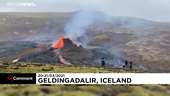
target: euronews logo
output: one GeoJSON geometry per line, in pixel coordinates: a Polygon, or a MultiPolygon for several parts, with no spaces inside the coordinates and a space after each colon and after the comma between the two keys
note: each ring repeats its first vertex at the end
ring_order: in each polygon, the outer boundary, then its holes
{"type": "Polygon", "coordinates": [[[6,6],[11,7],[36,7],[37,5],[33,2],[8,2],[7,1],[6,6]]]}
{"type": "Polygon", "coordinates": [[[33,80],[33,77],[21,77],[13,76],[9,76],[5,78],[7,79],[6,80],[14,81],[17,80],[33,80]]]}

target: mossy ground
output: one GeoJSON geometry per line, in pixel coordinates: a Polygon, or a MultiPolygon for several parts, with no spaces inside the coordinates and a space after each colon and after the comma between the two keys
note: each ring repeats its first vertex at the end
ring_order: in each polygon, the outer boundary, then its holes
{"type": "Polygon", "coordinates": [[[0,88],[0,96],[170,96],[169,89],[170,91],[170,87],[169,86],[155,85],[147,85],[134,86],[130,86],[112,85],[83,85],[79,86],[75,85],[53,85],[49,86],[45,85],[1,85],[0,88]]]}
{"type": "Polygon", "coordinates": [[[17,64],[9,64],[8,62],[8,65],[0,65],[0,72],[2,73],[6,72],[4,73],[38,73],[43,72],[48,73],[46,72],[51,72],[56,73],[54,72],[63,73],[107,73],[114,72],[118,73],[123,72],[141,72],[136,70],[132,70],[117,68],[111,68],[95,67],[90,67],[80,66],[82,67],[78,66],[69,66],[58,64],[40,64],[36,63],[38,64],[26,63],[21,62],[17,64]]]}

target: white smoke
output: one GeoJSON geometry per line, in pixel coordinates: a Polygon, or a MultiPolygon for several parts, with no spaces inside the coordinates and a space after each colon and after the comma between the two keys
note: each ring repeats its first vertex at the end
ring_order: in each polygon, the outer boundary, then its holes
{"type": "Polygon", "coordinates": [[[96,23],[102,22],[106,22],[110,20],[107,19],[110,19],[109,16],[108,16],[103,13],[99,11],[97,11],[93,9],[84,9],[77,11],[73,14],[75,14],[66,25],[64,30],[65,32],[66,37],[70,38],[75,41],[77,41],[78,38],[85,37],[86,34],[84,33],[88,32],[86,30],[91,26],[96,23]]]}
{"type": "Polygon", "coordinates": [[[149,25],[151,21],[149,21],[141,19],[126,17],[117,16],[113,16],[104,12],[105,11],[98,11],[97,9],[93,8],[86,8],[81,10],[80,10],[73,13],[73,15],[70,19],[66,25],[64,29],[65,33],[65,36],[72,39],[72,40],[76,42],[76,41],[82,44],[82,43],[86,44],[87,42],[85,40],[81,40],[85,42],[79,42],[78,38],[79,39],[87,38],[86,33],[88,28],[93,28],[93,25],[99,24],[110,23],[110,25],[117,26],[117,25],[126,27],[130,28],[131,27],[142,27],[147,26],[149,25]]]}

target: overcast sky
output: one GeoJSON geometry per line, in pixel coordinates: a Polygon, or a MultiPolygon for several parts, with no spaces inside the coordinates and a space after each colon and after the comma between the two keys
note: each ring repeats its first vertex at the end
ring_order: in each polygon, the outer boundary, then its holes
{"type": "Polygon", "coordinates": [[[148,19],[156,21],[166,21],[170,22],[170,0],[0,0],[0,11],[6,11],[4,12],[15,11],[57,11],[57,12],[60,11],[60,12],[64,11],[70,11],[84,9],[91,9],[105,12],[106,13],[115,16],[127,16],[138,17],[146,19],[148,19]]]}

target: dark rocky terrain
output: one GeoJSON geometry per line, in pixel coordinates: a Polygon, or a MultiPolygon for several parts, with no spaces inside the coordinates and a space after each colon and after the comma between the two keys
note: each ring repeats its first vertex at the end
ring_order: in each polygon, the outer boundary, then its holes
{"type": "MultiPolygon", "coordinates": [[[[16,62],[16,60],[20,62],[34,63],[51,64],[59,64],[85,66],[101,66],[101,58],[104,58],[107,64],[106,63],[105,67],[113,67],[118,66],[116,67],[122,67],[124,64],[125,60],[122,58],[112,54],[108,51],[103,49],[97,48],[84,48],[84,47],[80,45],[76,45],[74,42],[67,38],[65,38],[64,41],[64,47],[60,49],[55,49],[50,46],[46,45],[41,45],[41,46],[36,43],[26,42],[14,42],[12,43],[17,43],[10,46],[16,46],[16,45],[22,49],[13,49],[7,48],[7,45],[6,45],[7,50],[2,51],[1,56],[1,61],[8,62],[16,62]],[[119,65],[116,65],[114,59],[121,62],[119,65]],[[26,47],[22,44],[27,43],[26,47]]],[[[7,43],[11,44],[11,42],[6,42],[6,44],[9,44],[7,43]]]]}

